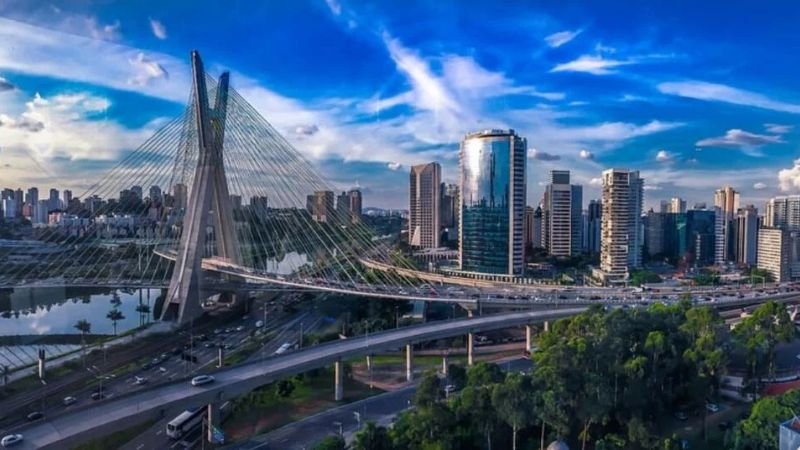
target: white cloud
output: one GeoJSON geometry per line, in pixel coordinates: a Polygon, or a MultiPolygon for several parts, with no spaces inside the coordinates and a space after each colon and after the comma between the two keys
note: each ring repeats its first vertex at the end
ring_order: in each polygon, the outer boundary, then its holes
{"type": "Polygon", "coordinates": [[[661,150],[657,152],[656,157],[656,161],[661,162],[666,162],[671,160],[672,159],[672,155],[666,150],[661,150]]]}
{"type": "Polygon", "coordinates": [[[403,165],[397,162],[390,162],[388,163],[387,164],[387,168],[393,171],[396,171],[402,168],[404,166],[403,165]]]}
{"type": "Polygon", "coordinates": [[[665,94],[673,95],[700,100],[722,102],[740,105],[791,113],[800,113],[800,104],[790,103],[770,99],[765,95],[732,87],[727,85],[691,80],[692,81],[668,82],[661,83],[657,86],[659,91],[665,94]]]}
{"type": "Polygon", "coordinates": [[[581,34],[583,30],[579,29],[573,31],[567,30],[554,33],[545,37],[545,43],[552,48],[557,48],[571,41],[581,34]]]}
{"type": "Polygon", "coordinates": [[[552,68],[550,72],[579,72],[588,73],[596,75],[605,75],[614,73],[613,69],[617,67],[635,63],[630,60],[624,60],[606,59],[601,56],[583,55],[577,59],[566,63],[559,64],[552,68]]]}
{"type": "Polygon", "coordinates": [[[795,191],[800,190],[800,159],[795,159],[792,167],[788,169],[783,169],[778,172],[778,180],[781,191],[795,191]]]}
{"type": "Polygon", "coordinates": [[[765,183],[761,182],[757,182],[753,184],[753,189],[758,190],[763,190],[767,188],[769,186],[765,183]]]}
{"type": "Polygon", "coordinates": [[[602,178],[597,177],[595,178],[591,178],[589,182],[590,185],[593,186],[602,186],[603,183],[602,178]]]}
{"type": "Polygon", "coordinates": [[[730,129],[722,136],[703,139],[694,144],[699,147],[726,147],[739,148],[745,150],[752,150],[767,144],[778,144],[786,142],[778,135],[765,135],[748,132],[740,129],[730,129]]]}
{"type": "Polygon", "coordinates": [[[341,15],[342,11],[342,9],[341,5],[338,0],[325,0],[326,5],[327,5],[333,14],[337,16],[341,15]]]}
{"type": "Polygon", "coordinates": [[[319,131],[319,127],[313,123],[309,125],[298,125],[294,130],[294,134],[302,136],[309,136],[315,134],[319,131]]]}
{"type": "Polygon", "coordinates": [[[661,186],[653,184],[649,184],[645,183],[645,184],[643,187],[644,190],[649,191],[659,191],[664,189],[661,186]]]}
{"type": "Polygon", "coordinates": [[[579,158],[585,160],[593,160],[595,156],[594,155],[593,153],[585,149],[581,149],[579,153],[579,158]]]}
{"type": "Polygon", "coordinates": [[[102,120],[102,114],[111,105],[107,99],[86,93],[61,94],[46,98],[37,94],[29,101],[25,103],[25,111],[17,117],[12,117],[6,114],[0,114],[0,140],[4,146],[23,149],[37,159],[63,157],[73,160],[90,159],[94,160],[113,159],[119,156],[119,151],[136,148],[154,131],[151,126],[140,130],[127,129],[115,122],[102,120]]]}
{"type": "Polygon", "coordinates": [[[166,28],[163,23],[156,19],[150,18],[149,22],[153,35],[160,40],[164,40],[168,37],[166,28]]]}
{"type": "Polygon", "coordinates": [[[149,52],[143,62],[156,64],[170,75],[139,86],[131,81],[146,79],[148,73],[156,73],[152,64],[137,64],[141,50],[107,41],[97,40],[31,25],[0,17],[0,65],[0,69],[34,75],[94,84],[180,102],[185,102],[190,84],[190,68],[183,60],[164,54],[149,52]]]}
{"type": "Polygon", "coordinates": [[[134,59],[129,60],[130,65],[134,68],[134,72],[131,78],[129,78],[128,82],[136,86],[144,86],[149,84],[152,80],[169,78],[169,75],[165,68],[155,61],[146,57],[143,52],[139,52],[134,59]]]}
{"type": "Polygon", "coordinates": [[[769,133],[778,134],[785,134],[789,132],[795,127],[791,125],[787,125],[777,124],[768,123],[764,124],[765,128],[769,133]]]}

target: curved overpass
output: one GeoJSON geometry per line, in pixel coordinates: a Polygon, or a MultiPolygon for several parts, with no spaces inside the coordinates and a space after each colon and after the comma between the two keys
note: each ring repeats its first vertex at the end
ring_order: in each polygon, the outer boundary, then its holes
{"type": "Polygon", "coordinates": [[[216,382],[202,387],[193,387],[185,380],[157,386],[62,414],[37,423],[21,427],[12,431],[24,434],[24,442],[18,448],[28,449],[41,448],[59,449],[67,448],[103,435],[124,429],[146,420],[169,417],[189,407],[232,399],[273,381],[316,368],[332,364],[338,360],[393,349],[407,344],[462,335],[472,332],[481,332],[558,319],[580,313],[587,308],[571,308],[559,310],[503,314],[425,324],[322,344],[287,354],[225,369],[215,372],[216,382]]]}

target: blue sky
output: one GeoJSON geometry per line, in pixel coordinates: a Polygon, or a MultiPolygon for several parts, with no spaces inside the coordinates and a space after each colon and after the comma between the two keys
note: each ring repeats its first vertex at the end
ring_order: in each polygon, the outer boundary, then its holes
{"type": "Polygon", "coordinates": [[[466,132],[487,128],[513,128],[529,140],[529,205],[538,203],[549,169],[571,169],[576,182],[584,184],[587,198],[597,197],[600,172],[609,167],[640,169],[646,179],[648,206],[678,194],[690,202],[711,202],[714,189],[728,183],[742,192],[742,202],[762,206],[766,197],[800,191],[798,139],[800,44],[800,5],[789,2],[690,2],[589,2],[473,1],[382,1],[313,0],[249,2],[174,1],[157,3],[99,1],[43,2],[5,0],[0,7],[0,186],[18,187],[59,185],[80,192],[116,159],[135,148],[165,121],[181,112],[189,92],[188,51],[200,49],[212,74],[231,69],[233,85],[339,188],[361,185],[367,206],[406,207],[408,168],[413,164],[439,160],[446,181],[456,182],[459,140],[466,132]]]}

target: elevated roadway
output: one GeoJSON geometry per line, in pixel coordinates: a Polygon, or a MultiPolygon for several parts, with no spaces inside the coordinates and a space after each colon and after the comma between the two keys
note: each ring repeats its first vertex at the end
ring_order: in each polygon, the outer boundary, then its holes
{"type": "Polygon", "coordinates": [[[216,382],[205,386],[193,388],[186,379],[122,396],[80,409],[73,410],[11,431],[23,434],[25,440],[16,448],[29,449],[39,448],[54,449],[68,448],[113,432],[125,429],[148,420],[155,420],[173,416],[188,407],[209,404],[217,404],[242,395],[271,382],[316,368],[333,364],[338,360],[394,349],[408,344],[553,320],[577,314],[587,308],[570,308],[558,310],[503,314],[425,324],[332,342],[306,348],[290,353],[221,370],[214,373],[216,382]]]}

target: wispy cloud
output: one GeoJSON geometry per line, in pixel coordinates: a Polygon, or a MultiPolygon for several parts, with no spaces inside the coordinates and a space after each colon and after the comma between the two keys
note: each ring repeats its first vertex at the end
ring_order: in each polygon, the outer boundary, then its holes
{"type": "Polygon", "coordinates": [[[150,18],[149,22],[153,35],[160,40],[164,40],[168,37],[166,28],[163,23],[156,19],[150,18]]]}
{"type": "Polygon", "coordinates": [[[577,30],[567,30],[554,33],[549,35],[545,37],[545,41],[549,47],[553,48],[557,48],[571,41],[583,32],[582,28],[577,30]]]}
{"type": "Polygon", "coordinates": [[[740,129],[730,129],[722,136],[703,139],[696,142],[696,147],[721,147],[738,148],[746,151],[755,156],[761,156],[759,152],[754,151],[759,147],[770,144],[778,144],[786,142],[778,135],[767,135],[748,132],[740,129]]]}
{"type": "Polygon", "coordinates": [[[768,185],[765,183],[761,182],[757,182],[753,184],[753,189],[758,190],[763,190],[768,188],[768,185]]]}
{"type": "Polygon", "coordinates": [[[597,75],[606,75],[615,73],[614,68],[635,63],[631,60],[626,60],[608,59],[601,56],[587,55],[583,55],[575,60],[559,64],[552,68],[550,72],[579,72],[597,75]]]}
{"type": "Polygon", "coordinates": [[[585,160],[593,160],[595,156],[593,153],[585,149],[581,149],[579,153],[579,158],[585,160]]]}
{"type": "Polygon", "coordinates": [[[672,160],[673,159],[673,155],[669,152],[666,150],[659,150],[656,155],[656,158],[655,158],[657,162],[667,162],[672,160]]]}
{"type": "Polygon", "coordinates": [[[800,113],[800,104],[790,103],[771,99],[765,95],[750,91],[740,89],[727,85],[693,80],[688,81],[666,82],[658,84],[657,88],[661,93],[702,100],[728,103],[796,114],[800,113]]]}
{"type": "Polygon", "coordinates": [[[8,91],[16,89],[15,88],[15,86],[10,82],[6,79],[2,77],[0,77],[0,92],[8,91]]]}
{"type": "Polygon", "coordinates": [[[766,130],[770,133],[776,134],[780,135],[788,133],[795,127],[791,125],[787,125],[777,124],[768,123],[764,125],[766,130]]]}
{"type": "Polygon", "coordinates": [[[342,12],[342,8],[340,2],[337,0],[325,0],[325,2],[328,7],[334,15],[339,16],[342,12]]]}

